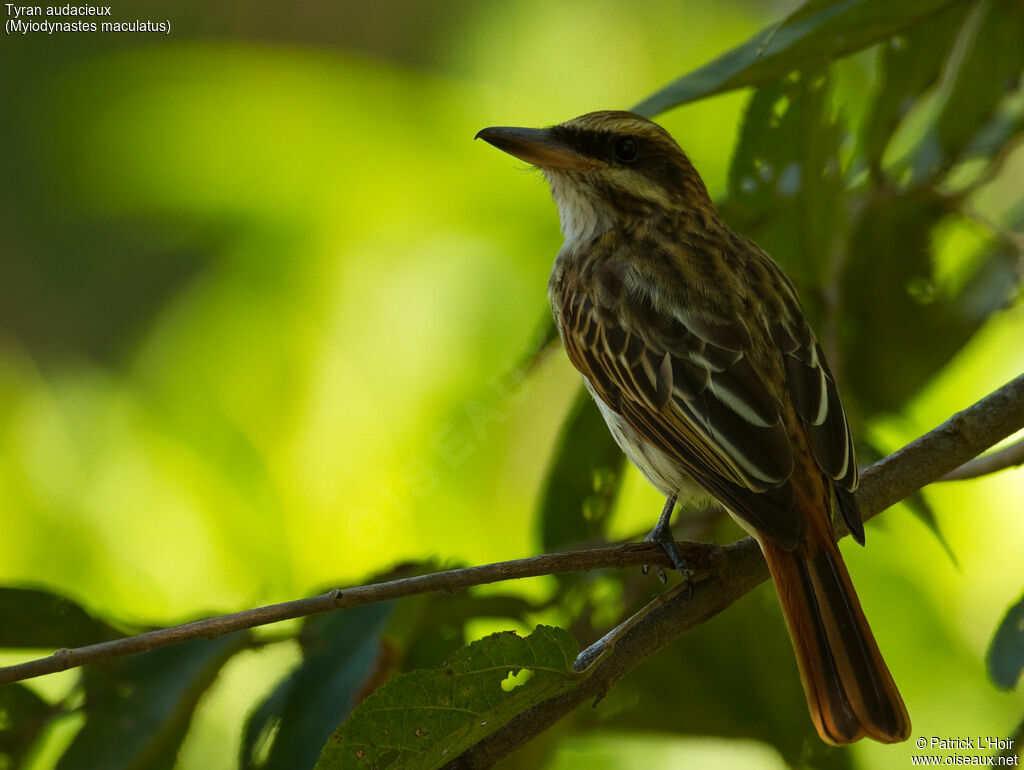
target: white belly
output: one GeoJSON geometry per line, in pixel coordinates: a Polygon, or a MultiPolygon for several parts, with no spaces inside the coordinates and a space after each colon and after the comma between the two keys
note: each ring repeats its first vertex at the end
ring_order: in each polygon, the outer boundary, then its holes
{"type": "Polygon", "coordinates": [[[584,383],[597,404],[615,441],[634,465],[639,469],[646,479],[667,497],[673,495],[677,496],[680,502],[689,501],[696,502],[708,500],[712,497],[684,472],[661,450],[642,440],[628,423],[606,405],[596,394],[588,378],[584,377],[584,383]]]}

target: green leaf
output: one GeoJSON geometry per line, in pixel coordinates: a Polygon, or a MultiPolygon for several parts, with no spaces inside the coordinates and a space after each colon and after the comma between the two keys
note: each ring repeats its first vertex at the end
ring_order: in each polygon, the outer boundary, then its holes
{"type": "Polygon", "coordinates": [[[81,768],[117,768],[125,770],[168,770],[174,766],[177,752],[186,733],[198,700],[213,682],[227,660],[247,645],[249,634],[236,632],[214,640],[198,640],[152,651],[84,669],[86,723],[58,763],[58,770],[77,770],[81,768]]]}
{"type": "Polygon", "coordinates": [[[59,709],[53,707],[25,686],[16,683],[6,685],[0,688],[0,767],[5,768],[21,767],[29,752],[52,718],[59,713],[59,709]]]}
{"type": "Polygon", "coordinates": [[[953,202],[933,190],[921,188],[904,193],[880,191],[868,202],[854,228],[842,287],[842,307],[851,309],[845,314],[842,333],[844,392],[853,396],[866,417],[881,411],[898,412],[955,355],[989,317],[1008,302],[1019,279],[1014,250],[998,243],[985,252],[959,288],[944,293],[937,285],[931,261],[931,231],[952,211],[953,202]]]}
{"type": "Polygon", "coordinates": [[[987,664],[989,675],[993,682],[1002,689],[1010,690],[1016,687],[1024,670],[1024,596],[1018,602],[1009,608],[1006,615],[996,631],[987,654],[987,664]]]}
{"type": "Polygon", "coordinates": [[[466,645],[466,624],[475,618],[504,619],[526,625],[529,617],[538,611],[538,606],[521,596],[493,593],[479,594],[463,591],[453,595],[427,595],[405,598],[397,607],[387,630],[387,639],[396,645],[400,653],[400,666],[403,671],[436,666],[466,645]]]}
{"type": "Polygon", "coordinates": [[[964,160],[981,158],[990,162],[994,161],[1004,147],[1017,135],[1024,131],[1024,105],[1019,101],[1014,107],[1003,113],[997,114],[995,118],[973,137],[965,149],[962,156],[964,160]]]}
{"type": "Polygon", "coordinates": [[[242,745],[241,768],[286,769],[310,766],[315,763],[325,742],[338,725],[351,711],[361,690],[377,671],[382,652],[381,634],[392,612],[393,602],[387,602],[311,617],[306,620],[299,638],[303,652],[303,660],[275,689],[252,714],[246,726],[242,745]]]}
{"type": "Polygon", "coordinates": [[[335,770],[339,768],[434,768],[445,764],[525,710],[576,685],[580,678],[570,670],[578,651],[574,638],[562,629],[540,626],[525,639],[512,632],[495,633],[458,651],[445,668],[408,672],[381,688],[365,700],[327,743],[316,766],[317,770],[335,770]]]}
{"type": "Polygon", "coordinates": [[[881,47],[879,58],[879,89],[869,108],[860,136],[861,150],[869,166],[877,172],[880,168],[883,155],[896,128],[918,98],[938,80],[964,18],[971,9],[971,4],[955,3],[903,34],[893,38],[881,47]]]}
{"type": "Polygon", "coordinates": [[[11,648],[58,648],[83,646],[108,640],[120,635],[108,625],[92,616],[75,602],[46,590],[4,587],[0,589],[0,647],[11,648]]]}
{"type": "Polygon", "coordinates": [[[829,108],[829,82],[825,73],[801,73],[757,89],[749,103],[729,173],[729,198],[719,207],[730,225],[755,241],[781,263],[801,291],[801,297],[812,320],[818,320],[812,291],[823,284],[841,225],[844,207],[843,184],[838,155],[841,131],[829,108]]]}
{"type": "Polygon", "coordinates": [[[585,389],[581,388],[561,430],[543,486],[539,509],[542,548],[548,552],[597,538],[603,534],[619,488],[625,466],[625,456],[615,442],[593,399],[585,389]]]}
{"type": "Polygon", "coordinates": [[[741,87],[766,83],[780,78],[793,70],[817,67],[897,34],[920,23],[954,3],[963,3],[967,0],[907,0],[898,3],[891,0],[825,0],[807,4],[780,24],[762,31],[743,44],[729,51],[712,62],[664,87],[632,109],[639,114],[650,117],[673,107],[704,97],[741,87]]]}
{"type": "Polygon", "coordinates": [[[916,151],[914,162],[914,179],[919,180],[930,178],[948,167],[960,157],[972,139],[995,117],[997,109],[1004,97],[1019,86],[1024,60],[1024,3],[983,0],[979,5],[980,18],[967,36],[966,49],[955,70],[955,78],[932,131],[922,141],[916,151]]]}

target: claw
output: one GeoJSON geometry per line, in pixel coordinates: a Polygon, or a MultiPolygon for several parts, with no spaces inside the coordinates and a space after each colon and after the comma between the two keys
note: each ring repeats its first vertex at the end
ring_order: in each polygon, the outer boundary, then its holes
{"type": "MultiPolygon", "coordinates": [[[[660,565],[655,565],[656,574],[659,580],[663,585],[667,585],[667,576],[664,569],[660,565]]],[[[651,565],[646,564],[641,567],[642,575],[646,575],[650,572],[651,565]]],[[[649,537],[645,539],[645,542],[651,541],[649,537]]]]}

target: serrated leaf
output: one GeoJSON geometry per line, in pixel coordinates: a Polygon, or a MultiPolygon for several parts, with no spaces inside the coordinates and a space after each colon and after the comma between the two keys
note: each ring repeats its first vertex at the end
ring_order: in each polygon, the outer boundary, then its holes
{"type": "Polygon", "coordinates": [[[834,0],[809,3],[778,25],[763,30],[749,40],[706,65],[664,87],[632,109],[639,114],[650,117],[676,106],[704,97],[741,87],[762,84],[780,78],[793,70],[818,67],[834,59],[854,52],[899,33],[922,22],[952,4],[963,0],[909,0],[897,3],[886,0],[834,0]]]}
{"type": "Polygon", "coordinates": [[[0,687],[0,767],[7,768],[21,767],[33,745],[59,710],[51,706],[31,690],[21,684],[15,683],[0,687]]]}
{"type": "Polygon", "coordinates": [[[58,770],[78,770],[82,768],[118,768],[122,770],[168,770],[173,767],[180,744],[186,733],[198,700],[213,682],[227,660],[247,645],[248,634],[240,632],[212,640],[199,640],[155,650],[84,669],[85,701],[85,724],[58,763],[58,770]]]}
{"type": "Polygon", "coordinates": [[[337,726],[351,711],[363,686],[374,673],[382,653],[381,634],[393,608],[393,602],[385,602],[312,617],[305,621],[300,637],[303,651],[303,660],[253,712],[246,725],[242,744],[241,767],[268,770],[289,770],[296,767],[310,767],[315,763],[325,742],[337,726]]]}
{"type": "Polygon", "coordinates": [[[754,240],[782,264],[801,292],[806,311],[815,320],[814,294],[807,290],[822,285],[843,219],[843,183],[839,162],[840,127],[829,112],[829,81],[825,73],[802,73],[759,88],[750,100],[729,172],[729,198],[721,204],[722,213],[731,226],[754,240]]]}
{"type": "Polygon", "coordinates": [[[0,589],[0,647],[11,648],[58,648],[83,646],[108,640],[119,635],[116,631],[102,621],[95,618],[79,605],[69,599],[46,590],[4,587],[0,589]]]}
{"type": "MultiPolygon", "coordinates": [[[[477,618],[503,619],[524,624],[529,624],[528,618],[539,610],[535,604],[523,597],[510,594],[487,593],[479,595],[464,591],[454,595],[435,595],[422,602],[421,615],[417,628],[403,640],[400,665],[403,671],[435,666],[441,661],[448,659],[466,644],[465,628],[467,623],[477,618]]],[[[388,626],[388,639],[392,636],[393,625],[388,626]]],[[[401,603],[403,607],[410,603],[408,598],[401,603]]]]}
{"type": "Polygon", "coordinates": [[[597,538],[602,535],[619,489],[625,466],[625,456],[615,442],[593,399],[584,388],[581,388],[563,424],[543,485],[538,513],[543,549],[548,552],[597,538]]]}
{"type": "Polygon", "coordinates": [[[497,633],[475,642],[457,652],[444,668],[408,672],[387,684],[366,699],[329,740],[316,766],[317,770],[337,770],[343,768],[415,768],[422,770],[439,767],[457,756],[525,710],[578,684],[579,676],[570,671],[578,650],[574,637],[561,629],[539,625],[532,634],[524,638],[512,632],[497,633]],[[502,687],[508,677],[518,675],[515,687],[502,687]],[[527,678],[519,673],[524,671],[531,672],[527,678]]]}
{"type": "Polygon", "coordinates": [[[993,682],[1002,689],[1010,690],[1016,687],[1024,670],[1024,596],[1018,602],[1009,608],[1006,615],[996,631],[989,648],[987,656],[987,664],[989,675],[993,682]]]}
{"type": "Polygon", "coordinates": [[[397,604],[387,626],[386,637],[389,643],[393,643],[397,651],[398,663],[402,671],[432,667],[449,658],[466,645],[465,626],[474,618],[503,619],[525,624],[529,622],[527,618],[538,610],[533,603],[521,596],[493,593],[479,594],[463,591],[452,595],[440,594],[428,594],[406,598],[397,604]]]}
{"type": "Polygon", "coordinates": [[[972,6],[966,3],[956,3],[944,9],[931,18],[882,45],[879,56],[879,89],[870,106],[861,131],[861,150],[868,165],[878,171],[887,146],[900,121],[919,97],[940,79],[943,65],[950,53],[961,25],[972,6]]]}

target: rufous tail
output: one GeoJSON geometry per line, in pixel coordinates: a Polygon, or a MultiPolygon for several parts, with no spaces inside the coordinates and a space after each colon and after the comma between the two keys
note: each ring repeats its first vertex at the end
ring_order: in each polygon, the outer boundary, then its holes
{"type": "Polygon", "coordinates": [[[900,742],[910,737],[911,725],[905,705],[879,650],[825,517],[819,516],[812,519],[808,537],[793,551],[784,550],[764,538],[758,538],[778,592],[797,660],[811,716],[822,740],[834,745],[851,743],[865,736],[884,743],[900,742]]]}

